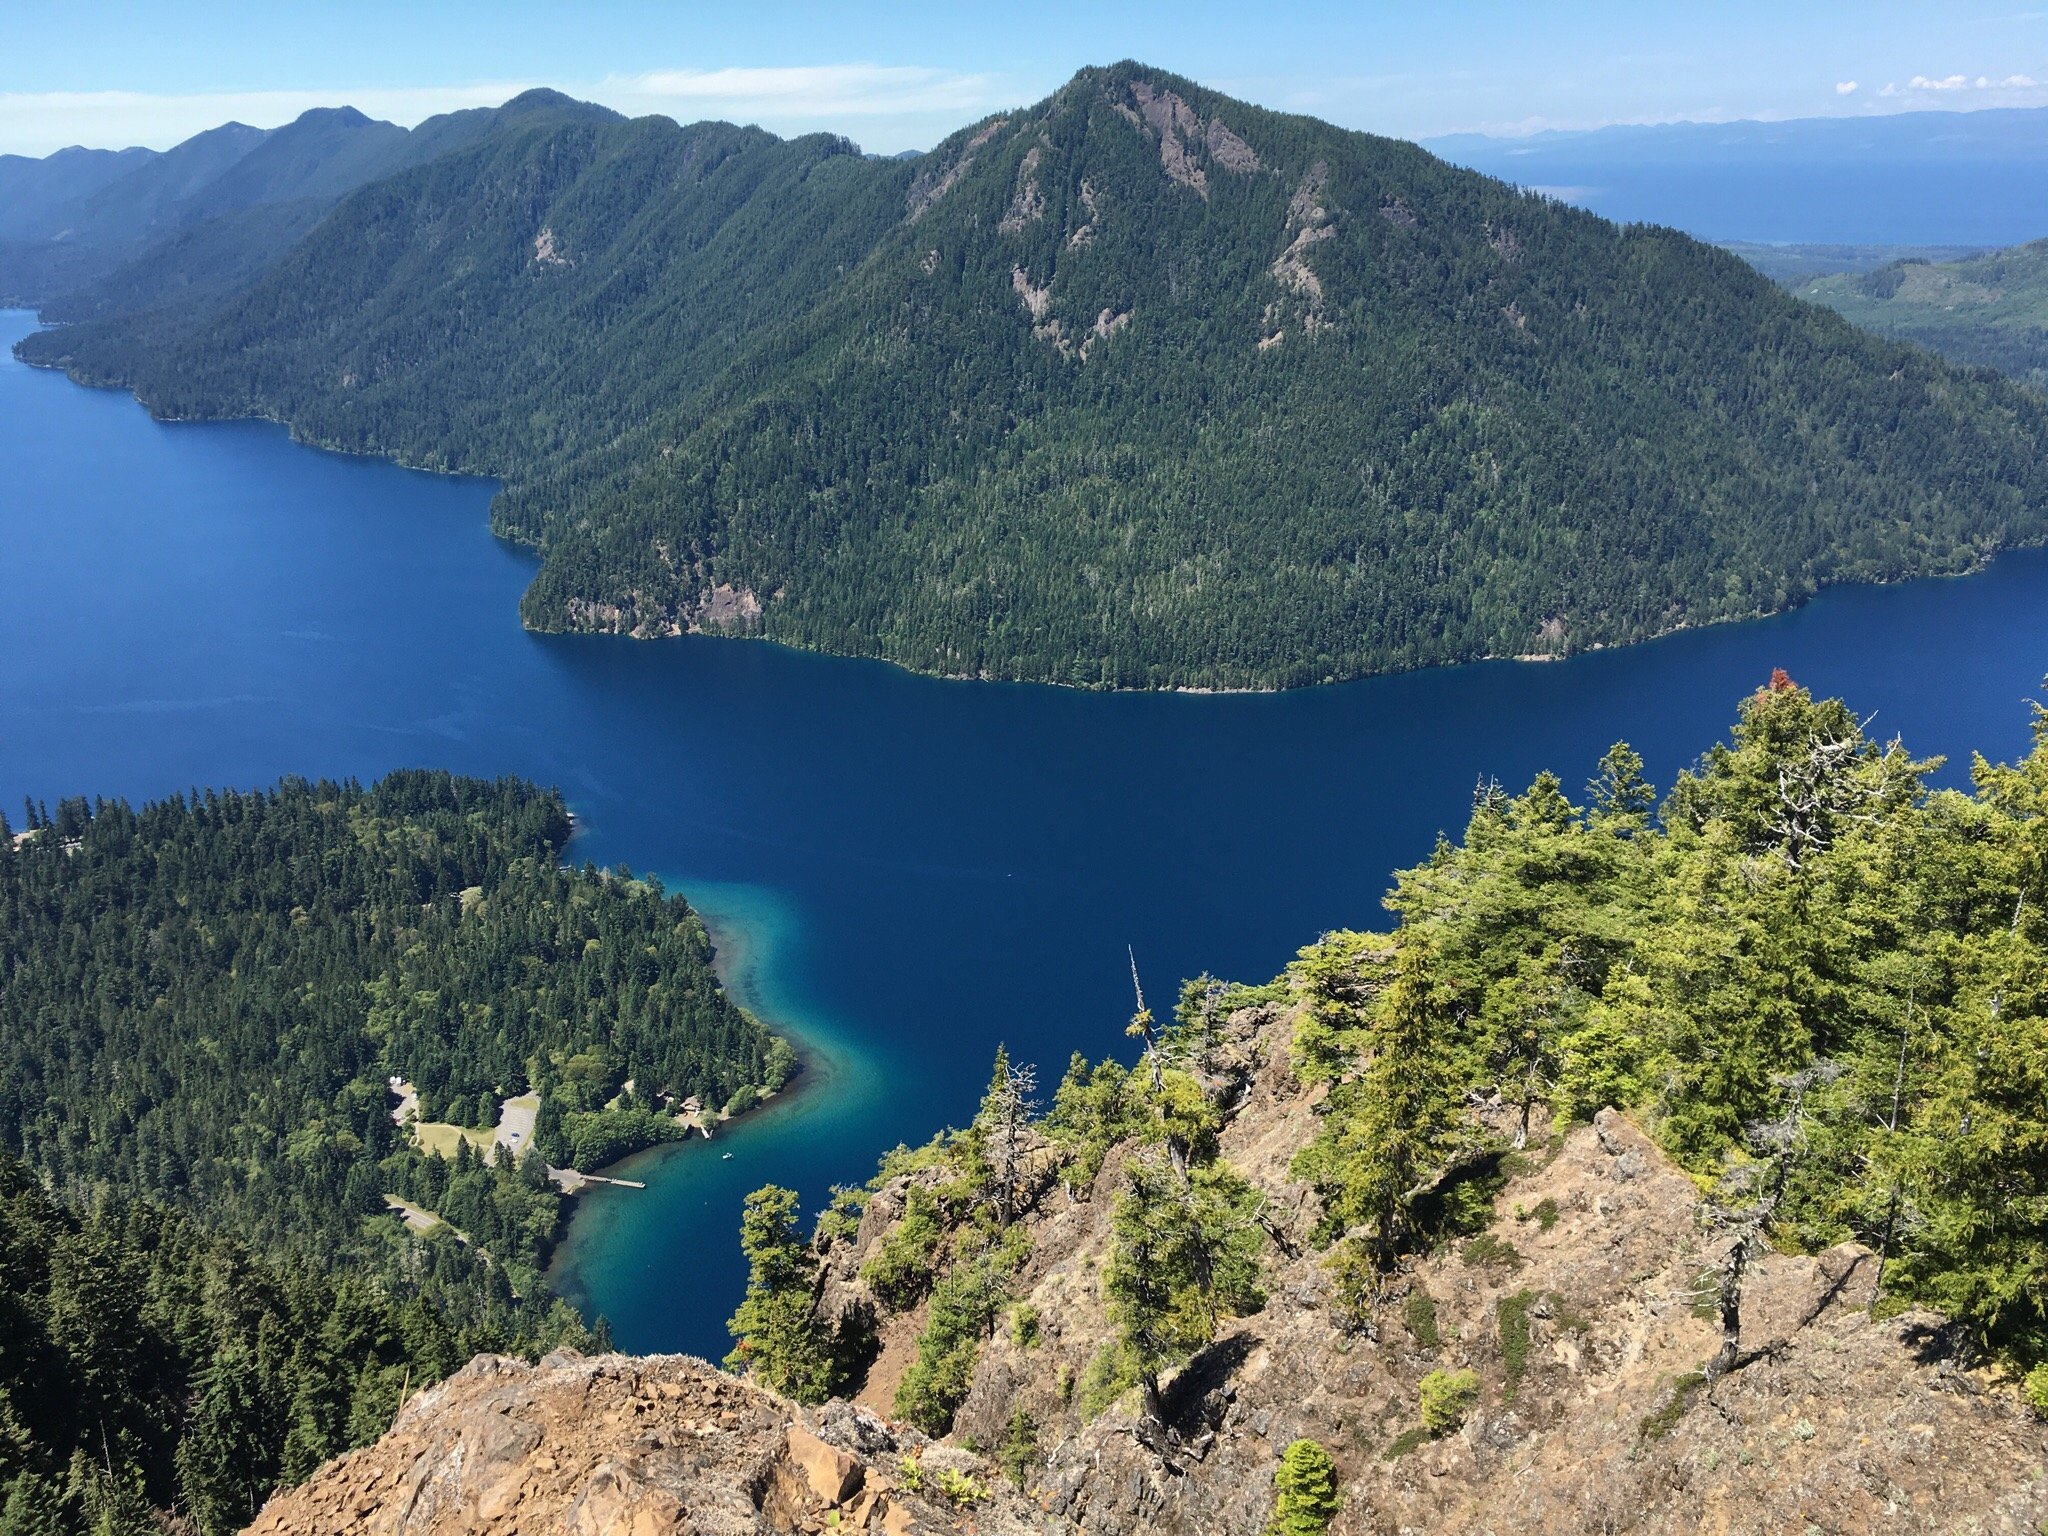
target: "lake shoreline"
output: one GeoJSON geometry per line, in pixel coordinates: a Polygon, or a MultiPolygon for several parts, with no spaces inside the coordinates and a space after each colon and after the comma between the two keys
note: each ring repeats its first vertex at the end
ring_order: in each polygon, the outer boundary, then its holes
{"type": "MultiPolygon", "coordinates": [[[[719,1125],[750,1136],[778,1120],[816,1108],[844,1078],[843,1043],[837,1051],[809,1021],[771,1000],[766,980],[772,973],[775,951],[790,938],[772,922],[713,904],[709,910],[685,888],[692,882],[661,877],[663,885],[686,899],[711,938],[714,974],[733,1001],[797,1051],[797,1068],[783,1087],[736,1115],[721,1118],[719,1125]]],[[[663,1187],[687,1182],[723,1137],[718,1134],[647,1146],[596,1171],[610,1179],[627,1178],[642,1188],[619,1190],[615,1184],[586,1185],[566,1197],[564,1227],[543,1274],[548,1286],[593,1323],[606,1313],[593,1300],[584,1270],[620,1257],[610,1227],[632,1213],[613,1205],[669,1192],[663,1187]]],[[[737,1224],[728,1237],[737,1253],[737,1224]]]]}
{"type": "MultiPolygon", "coordinates": [[[[1964,570],[1911,573],[1866,579],[1825,580],[1780,607],[1699,620],[1684,620],[1629,639],[1595,641],[1557,653],[1499,652],[1347,673],[1284,686],[1168,684],[1152,687],[1079,684],[1052,679],[929,670],[889,656],[865,652],[829,650],[780,637],[671,626],[657,632],[532,626],[520,612],[519,627],[527,634],[653,642],[689,638],[742,641],[777,647],[794,653],[884,665],[909,675],[941,681],[1059,689],[1089,694],[1209,697],[1283,696],[1384,678],[1495,664],[1522,666],[1570,660],[1575,656],[1640,647],[1699,630],[1754,623],[1798,612],[1829,591],[1892,587],[1924,581],[1961,579],[1981,573],[2002,555],[2048,547],[2048,531],[2040,536],[1978,551],[1976,561],[1964,570]]],[[[88,378],[59,363],[38,363],[20,356],[23,337],[9,349],[25,367],[61,375],[81,387],[130,396],[156,423],[185,425],[257,422],[280,428],[292,444],[345,458],[393,464],[415,473],[493,483],[493,507],[506,492],[507,472],[418,463],[399,453],[343,447],[305,434],[290,420],[262,411],[192,416],[159,416],[132,384],[88,378]]],[[[499,531],[493,516],[491,536],[533,559],[545,558],[539,544],[499,531]]],[[[33,305],[0,312],[34,314],[38,327],[57,330],[67,322],[45,323],[33,305]]]]}

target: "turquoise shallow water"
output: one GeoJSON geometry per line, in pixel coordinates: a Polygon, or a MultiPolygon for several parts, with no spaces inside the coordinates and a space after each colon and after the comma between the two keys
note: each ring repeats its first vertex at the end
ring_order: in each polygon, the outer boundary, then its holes
{"type": "MultiPolygon", "coordinates": [[[[2019,755],[2048,658],[2048,556],[2020,553],[1967,580],[1834,592],[1798,613],[1545,666],[1484,664],[1278,696],[1115,696],[921,679],[887,667],[707,638],[655,643],[524,634],[515,609],[532,562],[488,535],[489,486],[306,450],[264,424],[160,425],[124,397],[83,388],[0,360],[0,804],[79,793],[146,797],[199,785],[257,785],[287,773],[370,778],[404,764],[523,775],[564,787],[582,821],[572,856],[658,872],[704,908],[742,1000],[799,1035],[814,1066],[795,1092],[716,1137],[638,1160],[648,1191],[604,1191],[586,1200],[555,1271],[564,1290],[609,1317],[623,1346],[720,1354],[743,1279],[734,1237],[743,1193],[771,1179],[822,1203],[832,1182],[864,1179],[879,1152],[971,1114],[998,1040],[1054,1080],[1070,1052],[1121,1050],[1131,944],[1156,1000],[1196,971],[1262,980],[1323,929],[1375,922],[1389,873],[1462,824],[1476,778],[1519,785],[1548,765],[1576,785],[1615,738],[1630,737],[1661,784],[1728,726],[1737,699],[1780,664],[1817,689],[1842,693],[1921,753],[2019,755]]],[[[0,341],[31,328],[18,312],[0,317],[0,341]]]]}
{"type": "Polygon", "coordinates": [[[795,1085],[749,1114],[718,1129],[713,1139],[654,1149],[610,1170],[614,1176],[647,1182],[645,1191],[598,1186],[582,1197],[567,1241],[559,1248],[551,1277],[557,1289],[583,1309],[656,1334],[662,1311],[688,1307],[702,1315],[730,1303],[716,1285],[704,1285],[688,1254],[661,1240],[661,1234],[681,1230],[705,1232],[714,1243],[748,1192],[785,1174],[779,1152],[813,1142],[834,1145],[864,1135],[887,1109],[888,1043],[866,1049],[851,1029],[832,1020],[827,1005],[790,995],[783,981],[805,939],[793,910],[770,891],[742,884],[680,881],[718,942],[720,976],[738,1001],[801,1040],[805,1069],[795,1085]]]}

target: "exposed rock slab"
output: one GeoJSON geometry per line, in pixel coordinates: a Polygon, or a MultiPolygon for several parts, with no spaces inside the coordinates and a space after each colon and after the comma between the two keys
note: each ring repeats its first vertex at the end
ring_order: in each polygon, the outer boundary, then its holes
{"type": "Polygon", "coordinates": [[[250,1529],[251,1536],[513,1536],[753,1536],[834,1530],[906,1535],[972,1530],[994,1536],[1071,1529],[1001,1490],[993,1471],[969,1455],[964,1468],[991,1489],[991,1498],[962,1508],[905,1489],[901,1458],[931,1454],[952,1464],[965,1456],[840,1403],[814,1414],[685,1356],[584,1358],[565,1351],[536,1364],[486,1355],[410,1401],[382,1440],[328,1464],[305,1485],[272,1499],[250,1529]]]}

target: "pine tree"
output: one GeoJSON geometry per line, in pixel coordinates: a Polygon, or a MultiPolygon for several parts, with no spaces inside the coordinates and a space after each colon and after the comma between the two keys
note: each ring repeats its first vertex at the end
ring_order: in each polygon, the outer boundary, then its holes
{"type": "Polygon", "coordinates": [[[1259,1284],[1259,1258],[1263,1244],[1255,1193],[1227,1168],[1215,1164],[1187,1174],[1156,1153],[1139,1153],[1126,1165],[1126,1188],[1112,1215],[1112,1251],[1104,1272],[1104,1292],[1121,1341],[1137,1364],[1149,1419],[1164,1423],[1158,1376],[1165,1369],[1210,1342],[1223,1315],[1247,1313],[1264,1303],[1259,1284]]]}
{"type": "Polygon", "coordinates": [[[1443,1011],[1430,971],[1430,958],[1420,942],[1411,940],[1397,947],[1394,978],[1384,994],[1362,1012],[1358,1027],[1359,1075],[1333,1092],[1323,1132],[1296,1157],[1295,1170],[1322,1189],[1330,1219],[1339,1229],[1364,1224],[1368,1250],[1383,1267],[1391,1262],[1409,1236],[1414,1202],[1438,1183],[1473,1138],[1463,1110],[1455,1021],[1443,1011]]]}
{"type": "Polygon", "coordinates": [[[252,1361],[238,1345],[217,1351],[200,1372],[192,1418],[177,1450],[177,1476],[182,1503],[201,1529],[210,1533],[238,1531],[248,1523],[275,1484],[275,1469],[269,1449],[274,1442],[266,1424],[252,1361]]]}
{"type": "Polygon", "coordinates": [[[834,1369],[830,1335],[812,1308],[816,1264],[799,1237],[797,1226],[798,1198],[793,1190],[767,1185],[747,1196],[742,1216],[741,1246],[750,1266],[745,1297],[727,1325],[735,1346],[724,1362],[730,1370],[747,1373],[768,1387],[800,1402],[821,1402],[830,1392],[834,1369]]]}
{"type": "Polygon", "coordinates": [[[1327,1451],[1313,1439],[1299,1438],[1287,1445],[1275,1475],[1275,1508],[1265,1536],[1322,1536],[1340,1508],[1339,1485],[1335,1465],[1327,1451]]]}
{"type": "Polygon", "coordinates": [[[988,1171],[988,1196],[999,1224],[1007,1226],[1016,1216],[1023,1180],[1027,1130],[1037,1106],[1035,1069],[1028,1065],[1013,1066],[1005,1047],[999,1044],[991,1077],[971,1129],[975,1146],[988,1171]]]}
{"type": "Polygon", "coordinates": [[[1642,776],[1643,760],[1626,742],[1617,742],[1600,760],[1596,777],[1587,785],[1586,794],[1592,808],[1594,823],[1608,830],[1626,835],[1644,828],[1655,802],[1655,792],[1642,776]]]}
{"type": "Polygon", "coordinates": [[[0,1505],[0,1536],[64,1536],[67,1529],[61,1492],[55,1483],[31,1470],[24,1470],[18,1474],[9,1486],[4,1505],[0,1505]]]}

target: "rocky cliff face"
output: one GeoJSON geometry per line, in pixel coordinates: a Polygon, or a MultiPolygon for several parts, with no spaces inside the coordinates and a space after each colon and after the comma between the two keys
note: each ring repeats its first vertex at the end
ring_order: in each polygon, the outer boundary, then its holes
{"type": "MultiPolygon", "coordinates": [[[[1936,1316],[1870,1316],[1872,1256],[1854,1247],[1763,1260],[1744,1295],[1743,1344],[1751,1362],[1709,1384],[1698,1373],[1720,1341],[1706,1291],[1727,1239],[1701,1223],[1699,1191],[1637,1128],[1615,1113],[1509,1158],[1488,1233],[1420,1259],[1394,1277],[1366,1328],[1348,1320],[1310,1234],[1317,1205],[1286,1168],[1312,1127],[1313,1105],[1284,1066],[1285,1017],[1259,1011],[1242,1016],[1214,1087],[1232,1108],[1224,1155],[1265,1193],[1272,1240],[1264,1311],[1236,1322],[1166,1385],[1167,1437],[1141,1424],[1135,1392],[1088,1419],[1075,1390],[1110,1331],[1099,1290],[1120,1163],[1114,1153],[1090,1191],[1045,1182],[1031,1216],[1032,1255],[1015,1288],[1036,1327],[1000,1330],[984,1346],[949,1446],[884,1421],[890,1393],[923,1320],[916,1312],[890,1319],[860,1401],[808,1412],[685,1358],[479,1362],[410,1403],[383,1442],[341,1460],[264,1511],[257,1532],[750,1532],[816,1530],[1257,1534],[1270,1516],[1279,1452],[1300,1435],[1330,1449],[1344,1485],[1335,1533],[2005,1532],[2033,1536],[2048,1522],[2048,1428],[2027,1415],[2010,1384],[1959,1356],[1936,1316]],[[1473,1371],[1478,1393],[1456,1429],[1431,1438],[1419,1422],[1420,1380],[1431,1371],[1473,1371]],[[1021,1407],[1040,1447],[1019,1491],[963,1446],[1002,1445],[1021,1407]],[[991,1492],[968,1505],[937,1493],[942,1468],[991,1492]]],[[[864,1298],[859,1265],[902,1206],[907,1178],[875,1195],[856,1239],[825,1248],[827,1310],[864,1298]]]]}

